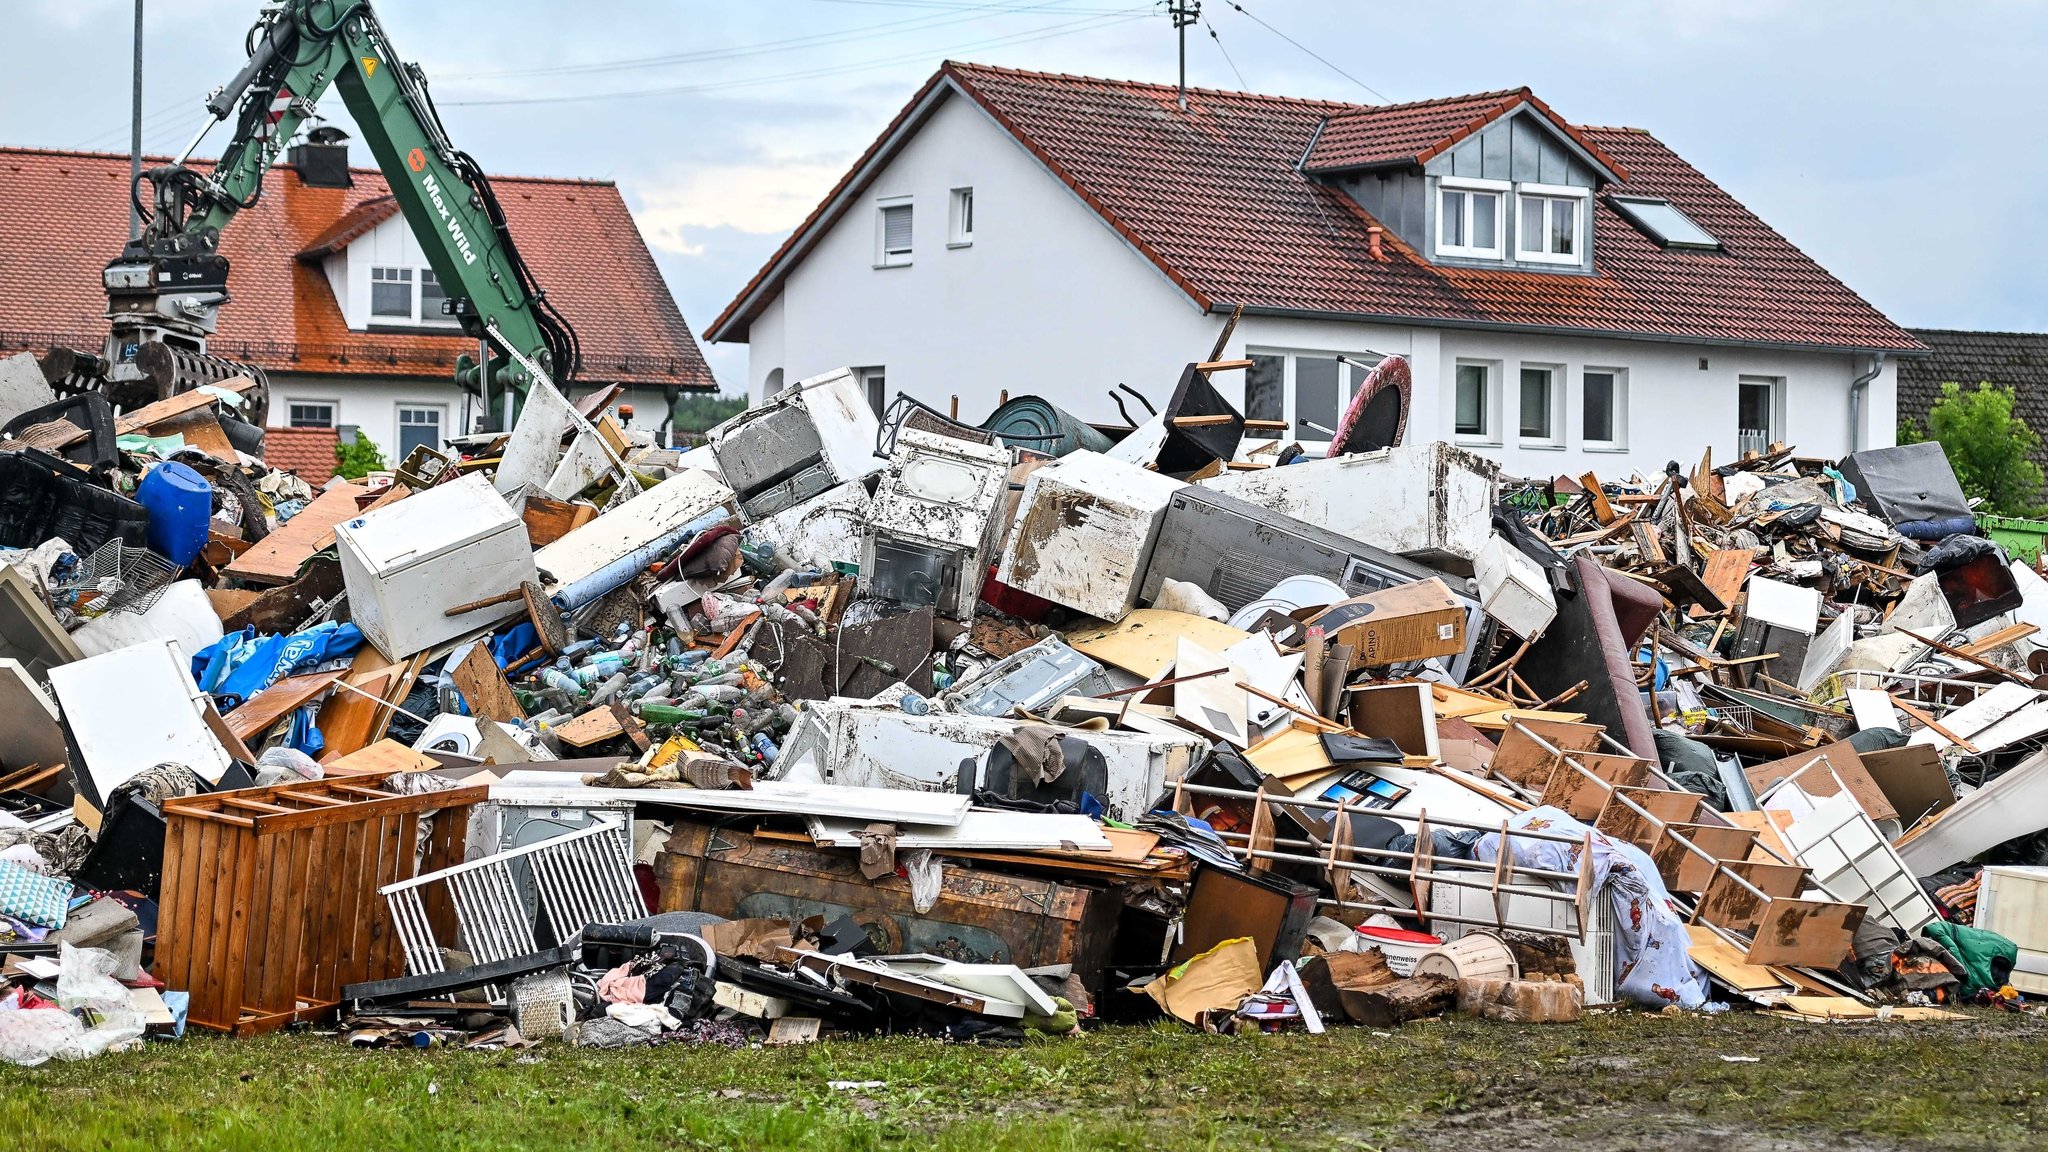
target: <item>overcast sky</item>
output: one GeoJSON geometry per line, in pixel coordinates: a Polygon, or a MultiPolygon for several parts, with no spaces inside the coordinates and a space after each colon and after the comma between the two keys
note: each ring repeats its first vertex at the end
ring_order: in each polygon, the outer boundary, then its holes
{"type": "MultiPolygon", "coordinates": [[[[1376,103],[1527,85],[1573,122],[1646,127],[1896,320],[1909,326],[2048,330],[2048,153],[2039,124],[2048,47],[2048,3],[1998,0],[1943,4],[1881,0],[1545,0],[1537,2],[1314,0],[1209,0],[1187,43],[1190,84],[1376,103]]],[[[608,178],[618,182],[693,329],[704,327],[940,62],[947,58],[1108,77],[1171,82],[1176,38],[1160,5],[1127,0],[380,0],[376,5],[399,54],[423,66],[454,140],[493,172],[608,178]]],[[[0,143],[126,151],[133,0],[9,0],[9,61],[0,74],[0,143]]],[[[258,0],[146,0],[145,148],[175,153],[203,120],[199,100],[238,69],[258,0]]],[[[706,347],[729,388],[742,380],[744,346],[706,347]]],[[[336,96],[321,109],[353,133],[336,96]]],[[[110,257],[126,221],[110,221],[110,257]]]]}

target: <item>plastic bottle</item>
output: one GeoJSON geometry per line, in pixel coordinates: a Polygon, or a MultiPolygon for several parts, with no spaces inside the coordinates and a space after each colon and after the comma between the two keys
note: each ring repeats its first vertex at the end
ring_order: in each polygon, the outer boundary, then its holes
{"type": "Polygon", "coordinates": [[[766,733],[758,733],[753,736],[752,746],[760,755],[763,761],[772,763],[780,756],[779,748],[775,743],[766,733]]]}
{"type": "Polygon", "coordinates": [[[542,670],[541,675],[542,682],[551,690],[561,693],[571,699],[580,699],[582,695],[582,688],[575,679],[556,668],[550,667],[542,670]]]}
{"type": "Polygon", "coordinates": [[[914,692],[906,692],[898,702],[899,709],[908,714],[922,716],[930,713],[930,703],[926,698],[914,692]]]}
{"type": "Polygon", "coordinates": [[[594,705],[601,705],[607,702],[625,686],[628,677],[621,671],[606,680],[592,692],[589,702],[594,705]]]}

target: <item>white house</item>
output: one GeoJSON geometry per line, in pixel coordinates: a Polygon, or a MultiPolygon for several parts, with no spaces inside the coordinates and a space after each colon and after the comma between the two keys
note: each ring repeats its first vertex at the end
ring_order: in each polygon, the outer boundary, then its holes
{"type": "Polygon", "coordinates": [[[1526,89],[1402,105],[1357,105],[1190,89],[1183,109],[1173,87],[946,63],[708,329],[709,339],[749,344],[749,394],[757,400],[800,378],[843,364],[859,368],[876,402],[899,390],[978,422],[1007,394],[1037,394],[1091,422],[1122,423],[1109,391],[1123,382],[1163,402],[1186,362],[1206,358],[1230,311],[1244,309],[1223,355],[1253,360],[1251,371],[1213,377],[1254,418],[1284,419],[1306,447],[1325,440],[1366,366],[1385,354],[1409,357],[1414,384],[1408,439],[1450,439],[1499,459],[1510,474],[1534,477],[1695,461],[1710,446],[1717,462],[1776,440],[1828,458],[1894,440],[1896,356],[1923,354],[1923,346],[1644,130],[1572,126],[1526,89]]]}

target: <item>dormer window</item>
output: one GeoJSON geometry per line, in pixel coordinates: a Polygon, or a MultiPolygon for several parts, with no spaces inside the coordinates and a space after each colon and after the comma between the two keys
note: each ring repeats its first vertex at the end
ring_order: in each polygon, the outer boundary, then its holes
{"type": "Polygon", "coordinates": [[[1538,262],[1576,264],[1582,263],[1582,220],[1588,189],[1523,183],[1518,193],[1517,259],[1538,262]]]}
{"type": "Polygon", "coordinates": [[[1440,180],[1437,247],[1438,255],[1499,260],[1503,257],[1504,207],[1511,186],[1505,182],[1447,177],[1440,180]]]}
{"type": "Polygon", "coordinates": [[[371,284],[370,313],[371,323],[381,326],[409,325],[450,326],[460,323],[455,317],[442,314],[441,306],[447,295],[432,269],[397,266],[373,266],[370,270],[371,284]]]}

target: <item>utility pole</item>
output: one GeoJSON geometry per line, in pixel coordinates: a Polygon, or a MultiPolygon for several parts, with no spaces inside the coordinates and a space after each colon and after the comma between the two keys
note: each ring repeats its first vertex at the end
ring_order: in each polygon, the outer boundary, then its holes
{"type": "Polygon", "coordinates": [[[1178,78],[1178,105],[1183,110],[1187,110],[1186,83],[1186,28],[1200,19],[1201,9],[1200,0],[1167,0],[1167,8],[1178,36],[1179,63],[1178,78]]]}
{"type": "MultiPolygon", "coordinates": [[[[135,0],[134,7],[132,99],[131,154],[130,160],[131,191],[139,185],[142,149],[143,91],[143,0],[135,0]]],[[[140,213],[132,194],[128,198],[130,202],[130,223],[129,238],[132,243],[141,237],[141,222],[140,213]]]]}

